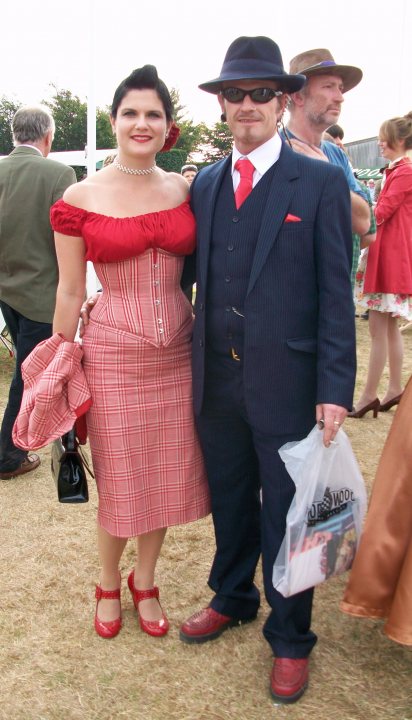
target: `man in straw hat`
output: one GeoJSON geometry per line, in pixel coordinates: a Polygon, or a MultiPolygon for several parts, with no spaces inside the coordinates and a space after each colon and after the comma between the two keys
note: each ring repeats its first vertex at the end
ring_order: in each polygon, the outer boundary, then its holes
{"type": "Polygon", "coordinates": [[[219,77],[199,85],[202,90],[215,94],[235,140],[231,156],[199,172],[192,183],[191,196],[198,227],[195,322],[193,342],[193,386],[196,421],[208,471],[217,549],[208,582],[214,594],[209,606],[193,615],[181,625],[180,639],[191,644],[212,640],[231,627],[255,619],[260,605],[260,592],[254,581],[256,567],[261,553],[265,594],[271,610],[263,631],[275,655],[269,687],[276,702],[289,703],[300,699],[308,684],[308,657],[317,639],[310,628],[313,588],[286,599],[272,585],[273,565],[284,536],[286,515],[296,489],[277,452],[284,443],[304,438],[317,422],[323,430],[325,446],[334,439],[352,403],[355,374],[355,337],[350,277],[351,243],[350,197],[344,174],[330,163],[314,161],[292,151],[277,132],[289,94],[300,91],[306,78],[298,73],[286,74],[278,45],[267,37],[239,37],[229,47],[219,77]]]}
{"type": "Polygon", "coordinates": [[[330,126],[338,122],[345,93],[355,87],[362,80],[362,71],[357,67],[337,64],[328,49],[313,49],[295,56],[290,63],[290,72],[305,74],[306,84],[291,96],[289,107],[290,119],[284,133],[294,150],[313,158],[327,161],[341,167],[345,173],[351,194],[352,228],[354,233],[362,236],[369,232],[371,216],[366,194],[362,192],[355,178],[347,157],[343,150],[336,145],[323,141],[323,133],[330,126]]]}

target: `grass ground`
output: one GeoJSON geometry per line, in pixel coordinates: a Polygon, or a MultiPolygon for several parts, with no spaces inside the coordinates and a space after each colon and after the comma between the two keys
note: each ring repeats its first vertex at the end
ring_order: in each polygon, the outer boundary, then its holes
{"type": "MultiPolygon", "coordinates": [[[[41,451],[42,466],[28,476],[0,482],[0,556],[1,560],[0,661],[0,720],[117,720],[133,718],[141,720],[268,720],[273,718],[299,720],[412,720],[412,649],[395,644],[382,634],[382,621],[352,619],[338,611],[346,577],[333,579],[316,590],[312,625],[320,639],[312,655],[310,687],[301,702],[291,707],[274,706],[267,690],[272,655],[260,632],[268,610],[264,602],[255,623],[229,631],[216,641],[199,647],[181,644],[177,629],[186,616],[208,602],[211,597],[206,582],[214,547],[211,519],[169,530],[159,564],[158,580],[172,627],[167,638],[153,639],[139,631],[125,579],[133,563],[133,543],[129,543],[122,560],[124,628],[115,640],[100,640],[93,630],[94,588],[99,572],[95,541],[96,490],[89,481],[90,503],[82,506],[59,505],[49,470],[50,456],[48,447],[41,451]]],[[[345,424],[369,490],[379,457],[394,414],[393,410],[373,419],[370,414],[361,420],[348,420],[345,424]]],[[[358,394],[366,372],[369,347],[367,323],[358,321],[358,394]]],[[[4,406],[13,364],[0,347],[0,414],[4,406]]],[[[412,332],[405,333],[404,380],[412,374],[412,332]]],[[[260,568],[256,580],[262,587],[260,568]]]]}

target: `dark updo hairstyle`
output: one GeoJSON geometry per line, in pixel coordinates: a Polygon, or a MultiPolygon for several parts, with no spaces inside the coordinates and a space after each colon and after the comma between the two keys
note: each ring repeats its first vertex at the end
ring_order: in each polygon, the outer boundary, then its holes
{"type": "Polygon", "coordinates": [[[396,117],[388,120],[383,123],[380,128],[379,134],[387,143],[389,147],[393,150],[398,142],[404,139],[405,143],[405,150],[408,150],[412,148],[412,111],[401,117],[396,117]]]}
{"type": "Polygon", "coordinates": [[[111,116],[116,119],[118,109],[123,99],[130,90],[151,89],[155,90],[163,105],[167,121],[173,121],[173,106],[170,94],[164,82],[158,76],[156,67],[152,65],[146,65],[141,68],[136,69],[126,78],[119,85],[115,92],[111,108],[111,116]]]}

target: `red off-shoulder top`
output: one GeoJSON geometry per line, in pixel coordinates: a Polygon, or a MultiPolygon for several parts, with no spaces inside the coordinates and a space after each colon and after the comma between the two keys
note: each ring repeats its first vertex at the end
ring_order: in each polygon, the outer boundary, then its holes
{"type": "Polygon", "coordinates": [[[195,220],[187,200],[175,208],[130,217],[120,218],[112,217],[78,208],[67,203],[61,199],[52,206],[50,212],[51,223],[54,230],[65,235],[82,237],[86,246],[86,260],[102,263],[109,263],[127,260],[140,254],[151,248],[159,248],[174,255],[187,255],[192,253],[195,247],[195,220]]]}

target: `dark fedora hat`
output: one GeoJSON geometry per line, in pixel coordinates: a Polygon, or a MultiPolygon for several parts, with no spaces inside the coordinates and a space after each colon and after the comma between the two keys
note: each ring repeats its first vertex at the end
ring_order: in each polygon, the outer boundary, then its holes
{"type": "Polygon", "coordinates": [[[219,77],[205,83],[200,84],[198,88],[214,94],[219,94],[224,82],[254,79],[259,80],[272,80],[279,83],[279,89],[291,93],[298,91],[304,85],[305,77],[299,74],[291,75],[285,72],[280,50],[277,44],[269,38],[264,36],[250,37],[242,36],[233,41],[227,51],[219,77]]]}
{"type": "Polygon", "coordinates": [[[336,75],[342,78],[344,88],[343,93],[355,87],[361,81],[363,74],[361,69],[353,66],[337,64],[329,50],[322,48],[307,51],[295,56],[290,62],[290,72],[300,73],[304,74],[307,78],[317,75],[327,74],[336,75]]]}

